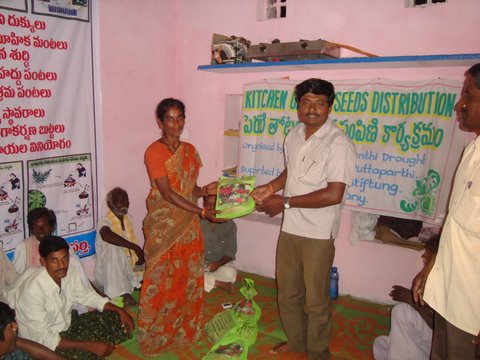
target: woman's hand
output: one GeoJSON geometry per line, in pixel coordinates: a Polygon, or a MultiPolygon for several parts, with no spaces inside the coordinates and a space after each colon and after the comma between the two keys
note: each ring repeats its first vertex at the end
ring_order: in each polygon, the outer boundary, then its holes
{"type": "Polygon", "coordinates": [[[203,195],[216,195],[217,193],[217,191],[218,181],[214,181],[205,186],[204,187],[205,194],[203,195]]]}
{"type": "Polygon", "coordinates": [[[201,217],[215,223],[222,223],[227,221],[230,219],[218,218],[216,216],[216,214],[220,213],[220,212],[213,209],[206,208],[202,209],[201,217]]]}

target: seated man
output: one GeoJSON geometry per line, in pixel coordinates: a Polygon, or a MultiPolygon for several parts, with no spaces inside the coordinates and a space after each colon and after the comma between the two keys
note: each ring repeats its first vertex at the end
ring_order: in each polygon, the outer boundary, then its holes
{"type": "MultiPolygon", "coordinates": [[[[205,272],[204,285],[205,291],[209,292],[215,287],[219,287],[234,292],[234,283],[236,279],[237,271],[232,261],[235,259],[237,248],[236,231],[237,231],[236,225],[233,220],[228,221],[221,223],[214,223],[202,218],[200,224],[204,239],[205,272]]],[[[215,205],[215,196],[204,197],[204,208],[214,209],[215,205]]]]}
{"type": "Polygon", "coordinates": [[[9,261],[4,252],[2,242],[0,242],[0,301],[4,301],[5,293],[8,287],[12,285],[18,277],[18,276],[12,263],[9,261]]]}
{"type": "MultiPolygon", "coordinates": [[[[18,274],[22,274],[31,267],[41,267],[40,258],[38,247],[41,241],[47,236],[53,234],[56,229],[57,223],[56,215],[53,210],[44,207],[40,207],[31,210],[27,216],[27,222],[31,236],[20,242],[15,250],[13,262],[15,269],[18,274]]],[[[79,258],[76,254],[72,247],[69,249],[70,259],[70,267],[76,269],[80,276],[84,285],[91,286],[90,280],[88,278],[79,258]]],[[[86,312],[88,309],[77,304],[75,307],[79,312],[86,312]]]]}
{"type": "Polygon", "coordinates": [[[20,242],[15,250],[13,263],[18,274],[23,274],[28,267],[35,266],[40,266],[40,259],[38,251],[38,246],[40,242],[45,236],[50,235],[55,231],[57,223],[55,213],[51,210],[44,207],[32,209],[27,215],[27,219],[30,235],[29,237],[20,242]]]}
{"type": "Polygon", "coordinates": [[[118,187],[116,187],[107,194],[106,201],[109,208],[107,215],[99,219],[95,244],[96,248],[96,261],[94,273],[96,282],[103,290],[106,295],[113,299],[121,296],[126,305],[132,305],[136,303],[135,299],[131,295],[134,289],[140,287],[143,276],[143,269],[145,261],[142,248],[137,243],[133,227],[133,219],[128,215],[129,199],[126,191],[118,187]]]}
{"type": "MultiPolygon", "coordinates": [[[[376,338],[373,345],[374,358],[377,360],[392,360],[396,359],[409,360],[429,360],[432,339],[433,319],[433,310],[427,306],[421,306],[414,302],[411,290],[395,284],[390,294],[393,300],[401,302],[394,306],[391,312],[391,330],[388,336],[383,335],[376,338]]],[[[429,262],[430,258],[437,253],[440,235],[435,235],[425,242],[425,250],[422,256],[425,265],[429,262]]]]}
{"type": "Polygon", "coordinates": [[[32,359],[55,360],[63,360],[65,358],[57,354],[44,346],[30,340],[17,337],[17,332],[18,326],[15,320],[15,313],[6,303],[0,302],[0,358],[3,360],[28,360],[32,359]]]}
{"type": "Polygon", "coordinates": [[[124,310],[109,302],[109,299],[98,295],[91,286],[85,286],[75,268],[69,268],[69,245],[62,237],[50,235],[43,238],[39,246],[40,260],[42,267],[28,269],[7,293],[8,303],[15,309],[20,336],[40,343],[52,350],[61,351],[87,351],[95,353],[98,357],[104,357],[112,353],[115,346],[107,340],[113,337],[119,338],[119,332],[125,335],[133,330],[134,324],[132,317],[124,310]],[[110,310],[119,315],[115,323],[111,322],[108,327],[102,327],[106,319],[112,315],[109,311],[99,312],[90,312],[75,317],[73,323],[71,311],[74,302],[99,310],[110,310]],[[67,338],[63,332],[71,327],[78,328],[80,333],[67,338]],[[98,341],[98,328],[102,328],[101,339],[98,341]],[[84,317],[90,320],[78,326],[84,317]],[[94,341],[91,337],[94,333],[97,337],[94,341]],[[91,320],[92,314],[96,318],[91,320]]]}

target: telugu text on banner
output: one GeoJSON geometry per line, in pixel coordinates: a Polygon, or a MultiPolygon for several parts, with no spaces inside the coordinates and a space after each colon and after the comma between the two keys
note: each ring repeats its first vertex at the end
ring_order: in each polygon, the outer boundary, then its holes
{"type": "Polygon", "coordinates": [[[0,240],[8,256],[12,258],[14,247],[28,235],[26,217],[29,210],[43,206],[54,210],[58,222],[56,234],[65,237],[80,257],[88,256],[94,253],[96,215],[97,165],[96,153],[91,11],[88,1],[49,2],[41,1],[11,1],[0,1],[0,141],[0,240]]]}

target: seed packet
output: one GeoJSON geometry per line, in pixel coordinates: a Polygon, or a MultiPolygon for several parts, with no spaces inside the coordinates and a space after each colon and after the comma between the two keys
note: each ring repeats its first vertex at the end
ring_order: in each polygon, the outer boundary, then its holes
{"type": "Polygon", "coordinates": [[[243,176],[241,179],[233,178],[221,177],[218,183],[216,205],[215,209],[221,212],[216,215],[218,218],[231,219],[247,215],[254,211],[255,206],[255,202],[250,196],[251,191],[253,191],[255,184],[255,176],[243,176]]]}

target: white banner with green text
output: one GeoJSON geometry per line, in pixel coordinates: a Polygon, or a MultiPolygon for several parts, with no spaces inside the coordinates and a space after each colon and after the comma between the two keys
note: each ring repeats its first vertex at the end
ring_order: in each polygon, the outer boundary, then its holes
{"type": "MultiPolygon", "coordinates": [[[[452,178],[465,143],[466,133],[458,128],[454,108],[462,87],[461,82],[444,79],[410,82],[381,79],[331,81],[335,85],[336,97],[330,117],[355,143],[357,152],[356,175],[346,194],[345,205],[347,209],[403,218],[416,219],[434,224],[440,224],[444,217],[452,178]]],[[[238,176],[256,175],[258,185],[265,183],[279,175],[284,170],[283,142],[288,131],[298,122],[296,102],[294,96],[294,87],[299,81],[279,79],[249,83],[244,86],[242,121],[240,125],[240,154],[238,176]]]]}

